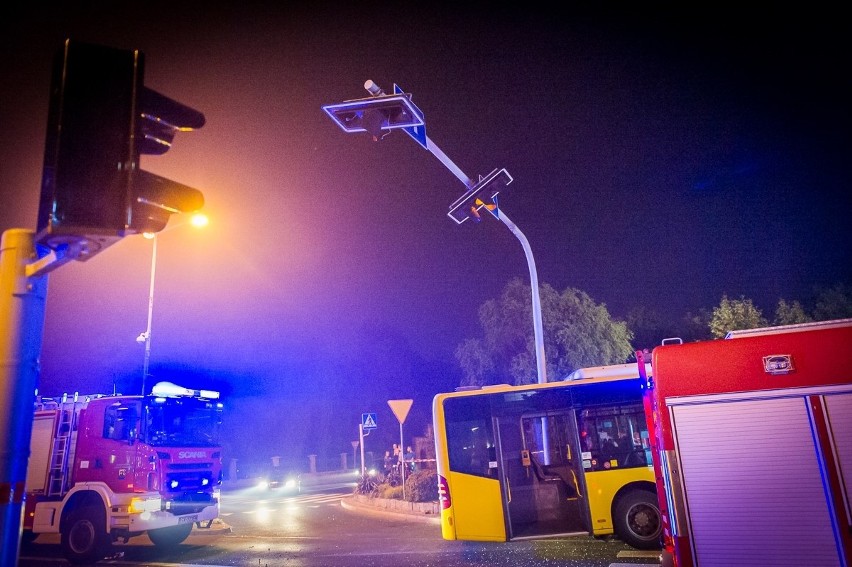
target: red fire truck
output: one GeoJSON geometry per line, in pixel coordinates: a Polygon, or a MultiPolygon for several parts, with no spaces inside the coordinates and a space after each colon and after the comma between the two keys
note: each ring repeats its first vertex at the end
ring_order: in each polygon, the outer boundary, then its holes
{"type": "MultiPolygon", "coordinates": [[[[645,402],[663,524],[663,565],[681,567],[727,567],[736,565],[848,567],[852,550],[852,516],[849,493],[852,483],[852,319],[732,332],[724,340],[658,346],[653,350],[645,402]]],[[[646,353],[638,352],[639,370],[644,375],[646,353]]]]}
{"type": "Polygon", "coordinates": [[[167,382],[162,382],[153,387],[151,395],[76,395],[57,400],[38,398],[35,408],[28,469],[23,538],[33,539],[40,533],[60,533],[63,553],[72,564],[97,562],[108,554],[112,543],[146,533],[155,545],[166,547],[177,545],[189,535],[194,525],[208,528],[219,513],[219,494],[222,478],[221,455],[218,439],[222,410],[218,392],[186,389],[167,382]]]}

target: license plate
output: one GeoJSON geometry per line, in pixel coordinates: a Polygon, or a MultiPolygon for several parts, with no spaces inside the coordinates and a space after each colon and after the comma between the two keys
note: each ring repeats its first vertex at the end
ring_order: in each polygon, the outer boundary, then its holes
{"type": "Polygon", "coordinates": [[[197,515],[191,515],[189,516],[182,516],[178,518],[178,523],[180,524],[184,524],[193,523],[197,522],[197,515]]]}

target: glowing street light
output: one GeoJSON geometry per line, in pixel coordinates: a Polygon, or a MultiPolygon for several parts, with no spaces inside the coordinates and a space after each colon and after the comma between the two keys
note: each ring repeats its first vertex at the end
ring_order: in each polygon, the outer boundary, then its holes
{"type": "MultiPolygon", "coordinates": [[[[151,347],[152,323],[157,255],[158,237],[159,232],[145,232],[142,237],[152,240],[152,250],[148,304],[147,323],[146,330],[139,334],[135,341],[143,343],[145,347],[144,356],[142,383],[142,394],[145,395],[145,388],[146,380],[149,374],[149,366],[151,347]]],[[[197,228],[205,227],[209,222],[209,218],[203,213],[197,212],[192,215],[188,223],[197,228]]],[[[179,224],[171,228],[176,228],[183,225],[179,224]]]]}

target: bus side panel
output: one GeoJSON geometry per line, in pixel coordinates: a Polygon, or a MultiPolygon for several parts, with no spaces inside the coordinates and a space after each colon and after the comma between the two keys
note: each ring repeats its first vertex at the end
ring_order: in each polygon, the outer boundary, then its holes
{"type": "Polygon", "coordinates": [[[584,475],[592,529],[592,534],[596,536],[610,535],[614,533],[612,513],[613,496],[623,487],[633,482],[644,481],[648,483],[648,490],[652,490],[655,480],[652,466],[638,468],[612,469],[606,471],[588,472],[584,475]]]}
{"type": "Polygon", "coordinates": [[[807,565],[834,566],[841,565],[831,511],[826,500],[823,474],[814,442],[814,433],[806,401],[802,396],[781,398],[732,401],[718,401],[670,406],[685,493],[689,527],[696,564],[706,567],[755,564],[792,567],[807,565]]]}
{"type": "Polygon", "coordinates": [[[452,504],[449,509],[442,510],[442,531],[445,535],[448,527],[456,535],[453,539],[477,541],[506,541],[505,518],[499,480],[460,473],[449,472],[448,482],[452,504]],[[463,494],[465,498],[453,498],[453,494],[463,494]]]}

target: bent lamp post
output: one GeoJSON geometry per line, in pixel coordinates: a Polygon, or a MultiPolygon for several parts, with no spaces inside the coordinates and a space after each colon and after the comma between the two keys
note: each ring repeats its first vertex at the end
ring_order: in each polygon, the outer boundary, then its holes
{"type": "Polygon", "coordinates": [[[498,206],[497,194],[513,180],[505,169],[497,169],[473,182],[426,134],[424,113],[411,101],[411,94],[404,91],[394,83],[394,94],[389,95],[372,80],[367,80],[363,86],[371,96],[322,107],[332,120],[347,133],[368,132],[374,141],[378,141],[395,129],[401,129],[419,144],[438,158],[466,187],[465,192],[450,205],[448,216],[458,225],[470,219],[480,222],[480,212],[483,208],[505,224],[521,243],[526,257],[530,276],[538,384],[547,382],[542,319],[537,273],[532,251],[525,235],[498,206]]]}

